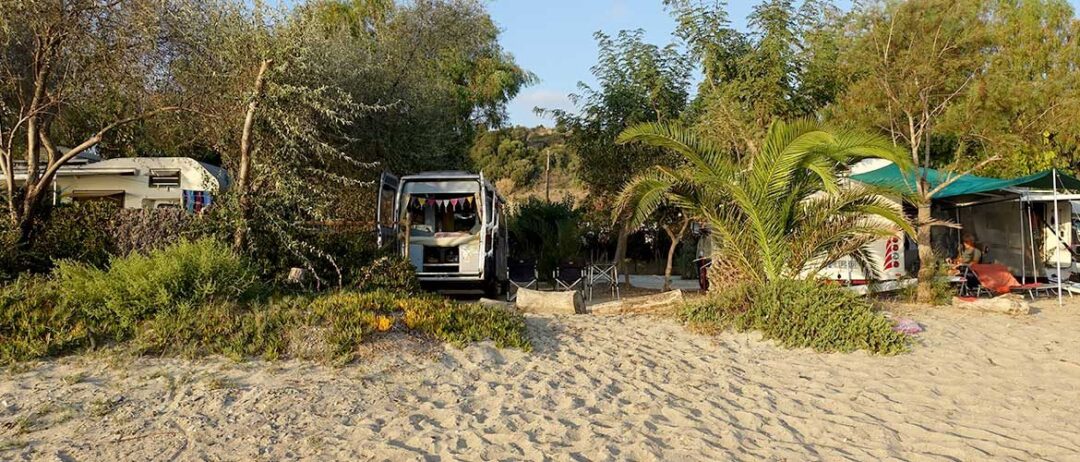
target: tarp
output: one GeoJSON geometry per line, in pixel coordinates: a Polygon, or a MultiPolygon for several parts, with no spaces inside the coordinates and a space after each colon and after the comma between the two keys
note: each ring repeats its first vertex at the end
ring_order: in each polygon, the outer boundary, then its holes
{"type": "MultiPolygon", "coordinates": [[[[999,179],[970,175],[962,175],[932,197],[936,199],[979,193],[998,191],[1013,187],[1023,187],[1048,190],[1053,190],[1053,169],[1014,179],[999,179]]],[[[855,181],[912,194],[917,191],[915,171],[905,174],[894,163],[882,168],[850,176],[855,181]]],[[[934,188],[952,178],[955,174],[932,169],[921,169],[920,172],[925,172],[928,183],[934,188]]],[[[1057,185],[1059,190],[1080,191],[1080,180],[1057,170],[1057,185]]]]}

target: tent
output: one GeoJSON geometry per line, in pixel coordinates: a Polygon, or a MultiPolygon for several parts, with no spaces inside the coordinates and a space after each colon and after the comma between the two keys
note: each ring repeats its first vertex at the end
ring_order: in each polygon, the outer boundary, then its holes
{"type": "MultiPolygon", "coordinates": [[[[933,199],[936,205],[946,204],[941,208],[951,209],[956,215],[948,217],[960,223],[974,224],[970,212],[967,220],[961,220],[961,209],[975,212],[976,208],[980,210],[1000,213],[1004,210],[1019,211],[1019,232],[1000,237],[1005,242],[1015,241],[1017,233],[1020,238],[1020,261],[1023,278],[1027,277],[1027,254],[1030,249],[1031,264],[1030,268],[1035,271],[1038,260],[1035,247],[1035,204],[1044,204],[1038,207],[1045,216],[1047,204],[1053,203],[1053,230],[1046,236],[1053,236],[1052,244],[1049,237],[1043,241],[1045,251],[1048,245],[1052,250],[1060,296],[1062,279],[1061,247],[1070,252],[1062,235],[1061,203],[1071,210],[1070,200],[1080,199],[1080,195],[1063,195],[1062,191],[1080,191],[1080,180],[1056,169],[1049,170],[1013,179],[1000,179],[969,175],[959,175],[932,169],[919,169],[919,173],[924,173],[931,188],[935,188],[955,177],[956,179],[933,195],[933,199]],[[1019,202],[1019,208],[1006,204],[1019,202]]],[[[852,180],[896,191],[902,194],[912,194],[916,192],[916,171],[904,173],[894,163],[880,168],[850,176],[852,180]]],[[[981,217],[986,226],[1001,229],[1003,216],[994,216],[987,214],[981,217]]],[[[1067,229],[1071,232],[1071,213],[1067,213],[1065,221],[1067,229]]],[[[1048,227],[1050,220],[1043,220],[1048,227]]]]}
{"type": "MultiPolygon", "coordinates": [[[[950,184],[934,195],[932,199],[943,199],[976,194],[1001,192],[1014,188],[1026,188],[1038,190],[1065,190],[1080,191],[1080,180],[1056,169],[1053,169],[1013,179],[999,179],[970,175],[962,175],[950,184]]],[[[904,174],[894,163],[882,168],[850,176],[853,180],[905,193],[916,193],[915,171],[904,174]]],[[[925,173],[930,186],[934,188],[954,177],[955,174],[924,168],[919,171],[925,173]]]]}

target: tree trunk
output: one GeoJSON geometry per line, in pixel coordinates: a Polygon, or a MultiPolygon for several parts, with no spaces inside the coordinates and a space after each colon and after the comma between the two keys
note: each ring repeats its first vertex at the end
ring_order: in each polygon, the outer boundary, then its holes
{"type": "Polygon", "coordinates": [[[267,71],[273,65],[273,60],[264,60],[261,64],[254,83],[254,91],[245,116],[241,138],[240,155],[236,188],[239,199],[239,204],[240,219],[234,237],[234,248],[239,250],[245,246],[250,213],[250,184],[251,166],[252,134],[255,115],[260,101],[265,93],[265,84],[267,71]]]}
{"type": "Polygon", "coordinates": [[[629,228],[628,221],[624,219],[623,223],[619,224],[619,232],[617,240],[616,250],[614,259],[618,272],[623,275],[624,283],[629,285],[629,275],[625,265],[628,236],[630,232],[629,228]]]}
{"type": "Polygon", "coordinates": [[[920,263],[920,268],[918,274],[917,299],[918,303],[930,303],[933,299],[933,281],[935,274],[936,257],[932,245],[932,239],[931,204],[929,200],[925,200],[918,205],[917,226],[917,232],[916,236],[920,263]]]}
{"type": "Polygon", "coordinates": [[[664,277],[663,291],[667,291],[671,290],[671,276],[673,268],[673,261],[677,247],[685,233],[689,225],[689,220],[684,220],[677,233],[669,226],[666,225],[662,227],[668,235],[671,241],[668,251],[664,277]]]}
{"type": "Polygon", "coordinates": [[[518,288],[515,306],[522,312],[537,314],[585,314],[585,304],[582,293],[578,291],[557,291],[549,292],[518,288]]]}

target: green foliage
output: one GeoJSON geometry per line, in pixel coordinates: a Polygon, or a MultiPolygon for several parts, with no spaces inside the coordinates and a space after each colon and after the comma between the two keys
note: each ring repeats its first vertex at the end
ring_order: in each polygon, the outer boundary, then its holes
{"type": "Polygon", "coordinates": [[[909,350],[909,339],[907,335],[894,331],[892,321],[874,310],[870,301],[838,286],[814,280],[779,280],[763,284],[743,284],[725,290],[718,295],[686,306],[680,314],[682,320],[695,330],[713,333],[731,328],[737,331],[760,331],[766,339],[771,339],[788,348],[811,348],[820,352],[848,352],[866,350],[872,353],[888,355],[903,353],[909,350]]]}
{"type": "Polygon", "coordinates": [[[851,163],[869,157],[889,159],[904,167],[910,164],[888,139],[852,131],[834,130],[812,120],[792,122],[774,121],[753,160],[733,161],[724,147],[677,126],[647,123],[628,129],[618,138],[621,143],[640,142],[681,155],[684,164],[677,168],[656,167],[629,182],[620,195],[617,209],[631,209],[631,223],[643,223],[664,204],[674,204],[691,217],[708,224],[715,261],[724,264],[722,272],[737,280],[752,280],[760,283],[788,278],[814,278],[817,272],[847,255],[871,272],[868,244],[877,239],[895,234],[899,228],[911,230],[899,207],[883,199],[876,191],[857,185],[842,185],[839,180],[851,163]]]}
{"type": "Polygon", "coordinates": [[[114,252],[114,235],[110,229],[110,225],[119,208],[115,203],[96,201],[93,202],[65,204],[55,208],[48,220],[44,222],[31,245],[30,252],[42,261],[50,265],[39,270],[47,270],[53,262],[63,259],[74,260],[97,266],[107,264],[110,254],[114,252]]]}
{"type": "MultiPolygon", "coordinates": [[[[111,252],[121,256],[136,252],[145,253],[163,248],[179,240],[196,238],[200,236],[201,216],[191,214],[180,208],[169,209],[115,209],[107,224],[111,252]]],[[[74,258],[79,261],[85,260],[74,258]]]]}
{"type": "Polygon", "coordinates": [[[844,17],[836,7],[827,1],[807,1],[797,8],[791,0],[766,0],[756,5],[748,18],[749,31],[741,32],[731,26],[724,2],[709,0],[664,0],[677,22],[676,33],[702,67],[705,75],[687,118],[697,130],[741,154],[756,151],[755,141],[765,133],[772,120],[807,117],[831,103],[843,88],[843,82],[835,67],[844,31],[844,17]]]}
{"type": "Polygon", "coordinates": [[[469,154],[473,170],[484,172],[485,177],[494,180],[506,178],[513,180],[515,188],[523,188],[531,185],[542,178],[550,154],[551,160],[551,168],[556,171],[566,170],[571,162],[565,145],[566,132],[539,127],[528,129],[521,127],[513,127],[487,131],[479,134],[470,149],[469,154]]]}
{"type": "Polygon", "coordinates": [[[184,241],[145,255],[136,253],[112,259],[107,269],[100,269],[84,263],[61,261],[55,272],[61,302],[77,308],[102,329],[101,333],[120,339],[128,337],[139,322],[159,314],[167,315],[186,307],[198,307],[209,303],[250,299],[260,287],[255,272],[249,264],[227,246],[217,241],[204,239],[193,242],[184,241]]]}
{"type": "Polygon", "coordinates": [[[76,309],[59,301],[54,282],[41,276],[24,276],[7,285],[0,288],[0,364],[4,364],[68,353],[91,343],[91,332],[87,324],[76,309]]]}
{"type": "Polygon", "coordinates": [[[384,256],[376,259],[370,264],[361,268],[356,278],[356,286],[363,291],[385,290],[405,294],[415,294],[421,292],[415,269],[411,262],[399,256],[384,256]]]}
{"type": "Polygon", "coordinates": [[[583,212],[575,207],[570,199],[560,202],[548,202],[535,197],[531,197],[512,208],[507,217],[507,227],[512,245],[513,257],[531,259],[535,260],[541,277],[549,277],[558,264],[580,256],[582,243],[582,235],[579,225],[583,212]]]}
{"type": "Polygon", "coordinates": [[[492,340],[498,348],[517,348],[530,351],[532,346],[527,334],[525,319],[520,313],[499,307],[485,306],[477,304],[460,304],[441,299],[425,298],[415,298],[400,304],[404,311],[404,323],[411,329],[425,333],[441,340],[461,346],[471,342],[492,340]]]}
{"type": "Polygon", "coordinates": [[[220,354],[236,360],[252,357],[261,357],[268,360],[278,359],[287,352],[289,330],[299,316],[298,308],[282,303],[248,308],[229,301],[217,301],[196,305],[184,303],[169,311],[160,311],[137,325],[131,340],[132,350],[140,354],[179,356],[192,358],[214,354],[220,354]]]}

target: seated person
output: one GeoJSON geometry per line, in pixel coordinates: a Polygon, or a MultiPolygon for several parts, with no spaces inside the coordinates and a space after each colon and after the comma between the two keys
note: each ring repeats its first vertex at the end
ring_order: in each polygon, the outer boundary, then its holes
{"type": "Polygon", "coordinates": [[[962,239],[962,245],[957,256],[951,263],[958,266],[964,266],[982,263],[982,251],[977,248],[974,238],[971,234],[965,234],[962,239]]]}

